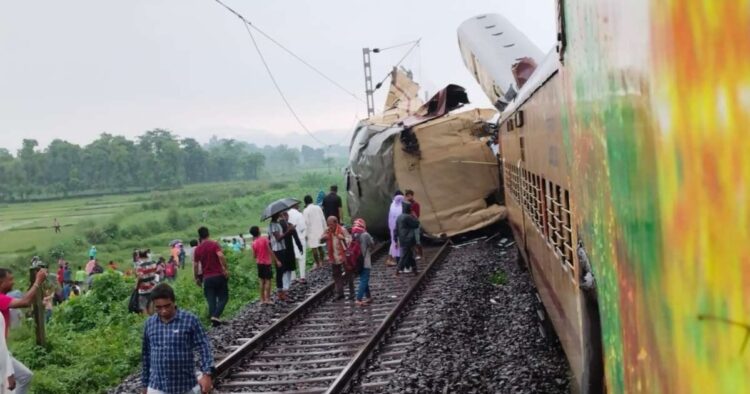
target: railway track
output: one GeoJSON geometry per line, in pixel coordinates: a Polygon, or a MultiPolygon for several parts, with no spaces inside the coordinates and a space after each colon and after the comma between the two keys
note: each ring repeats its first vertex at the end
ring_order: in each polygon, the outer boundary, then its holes
{"type": "Polygon", "coordinates": [[[393,335],[394,331],[418,327],[417,316],[421,313],[427,313],[426,309],[408,311],[409,304],[429,280],[433,268],[444,258],[449,249],[447,243],[439,246],[424,246],[424,259],[418,264],[422,270],[418,276],[410,274],[394,275],[395,269],[384,265],[384,254],[374,260],[370,281],[373,303],[365,307],[356,306],[353,300],[335,300],[332,284],[327,285],[252,338],[242,339],[243,343],[216,365],[218,378],[215,393],[282,393],[293,394],[338,393],[344,391],[377,391],[387,385],[387,376],[403,355],[406,342],[398,342],[403,336],[393,335]],[[387,367],[375,375],[363,373],[366,362],[378,359],[377,365],[387,367]],[[406,310],[412,317],[402,318],[406,310]],[[361,385],[366,381],[375,384],[361,385]]]}

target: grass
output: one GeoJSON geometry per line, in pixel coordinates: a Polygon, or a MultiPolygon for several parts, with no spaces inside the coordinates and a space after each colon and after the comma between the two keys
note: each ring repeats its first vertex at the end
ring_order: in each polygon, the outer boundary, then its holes
{"type": "Polygon", "coordinates": [[[490,278],[490,282],[494,285],[505,285],[507,282],[507,276],[505,272],[501,269],[498,269],[490,278]]]}
{"type": "MultiPolygon", "coordinates": [[[[0,205],[0,265],[10,267],[17,275],[17,288],[24,288],[28,263],[31,255],[38,255],[48,262],[52,271],[56,270],[56,257],[61,255],[76,268],[86,263],[89,246],[95,244],[98,250],[97,258],[105,263],[112,259],[122,268],[129,268],[133,248],[151,248],[156,255],[168,255],[168,241],[177,238],[186,241],[197,237],[196,229],[203,224],[210,228],[213,238],[247,233],[251,225],[268,226],[259,220],[262,211],[268,203],[278,198],[289,197],[300,199],[307,194],[314,196],[321,190],[334,183],[344,186],[337,177],[325,174],[309,173],[303,175],[280,177],[271,182],[261,181],[191,185],[177,190],[52,201],[0,205]],[[62,234],[54,234],[51,221],[56,217],[64,227],[62,234]]],[[[127,313],[126,308],[132,281],[116,274],[98,276],[93,290],[86,295],[56,307],[47,329],[48,347],[41,348],[34,345],[32,324],[11,331],[10,346],[15,356],[35,371],[32,389],[33,393],[97,393],[115,384],[138,368],[143,318],[127,313]]],[[[227,251],[230,264],[230,300],[224,316],[229,318],[247,303],[258,298],[255,263],[248,251],[238,254],[227,251]]],[[[178,305],[197,314],[207,322],[205,301],[201,290],[192,280],[189,266],[178,274],[174,284],[178,305]]]]}

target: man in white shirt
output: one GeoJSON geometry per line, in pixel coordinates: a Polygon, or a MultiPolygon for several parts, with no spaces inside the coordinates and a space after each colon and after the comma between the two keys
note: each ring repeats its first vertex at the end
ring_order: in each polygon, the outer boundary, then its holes
{"type": "Polygon", "coordinates": [[[321,267],[324,260],[324,254],[322,250],[323,245],[320,241],[327,228],[326,218],[325,217],[322,208],[318,205],[314,204],[311,196],[308,195],[303,198],[306,206],[303,212],[306,228],[306,234],[305,236],[307,245],[311,248],[315,264],[315,268],[321,267]]]}
{"type": "MultiPolygon", "coordinates": [[[[297,262],[300,274],[300,282],[305,282],[306,264],[306,226],[305,219],[302,213],[297,210],[297,204],[288,210],[289,223],[293,224],[295,227],[302,245],[302,250],[300,251],[293,247],[297,262]]],[[[295,272],[292,272],[292,279],[295,280],[295,272]]]]}

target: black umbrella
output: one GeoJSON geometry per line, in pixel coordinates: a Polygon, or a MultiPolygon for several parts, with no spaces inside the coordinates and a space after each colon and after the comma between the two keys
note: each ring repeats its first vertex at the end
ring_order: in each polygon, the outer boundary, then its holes
{"type": "Polygon", "coordinates": [[[292,198],[282,198],[284,199],[277,200],[269,204],[264,210],[261,217],[261,222],[273,216],[274,215],[287,210],[300,203],[300,201],[292,198]]]}

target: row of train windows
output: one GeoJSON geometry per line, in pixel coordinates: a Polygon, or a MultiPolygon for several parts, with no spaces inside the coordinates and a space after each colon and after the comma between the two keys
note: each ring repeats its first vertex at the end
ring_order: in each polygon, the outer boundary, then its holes
{"type": "Polygon", "coordinates": [[[532,220],[536,228],[546,241],[548,245],[560,259],[571,275],[573,275],[573,262],[574,250],[572,246],[572,216],[570,208],[570,198],[569,191],[539,175],[505,161],[503,165],[507,189],[510,195],[532,220]]]}

